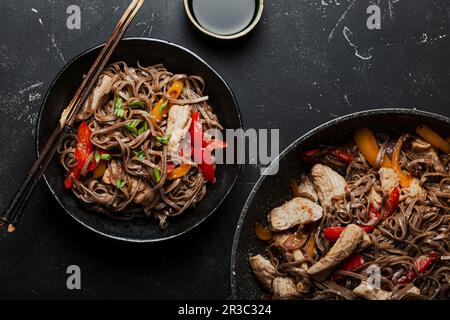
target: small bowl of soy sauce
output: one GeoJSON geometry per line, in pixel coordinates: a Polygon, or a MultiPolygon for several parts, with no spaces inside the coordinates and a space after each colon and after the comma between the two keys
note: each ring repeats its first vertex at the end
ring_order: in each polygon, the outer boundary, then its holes
{"type": "Polygon", "coordinates": [[[184,0],[184,5],[187,16],[192,25],[202,33],[215,38],[227,40],[240,38],[249,33],[259,22],[262,16],[264,5],[264,0],[184,0]]]}

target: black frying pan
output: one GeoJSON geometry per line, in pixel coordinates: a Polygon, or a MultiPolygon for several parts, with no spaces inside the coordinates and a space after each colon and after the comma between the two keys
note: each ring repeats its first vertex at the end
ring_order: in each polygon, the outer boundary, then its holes
{"type": "MultiPolygon", "coordinates": [[[[161,241],[181,235],[198,225],[211,215],[226,197],[233,187],[239,175],[240,165],[218,165],[216,174],[218,183],[213,186],[208,185],[208,191],[205,199],[194,208],[171,220],[168,229],[160,230],[156,222],[149,219],[139,219],[127,222],[114,220],[104,216],[88,212],[81,203],[72,193],[65,190],[63,186],[64,172],[56,156],[46,171],[45,180],[53,195],[66,212],[83,225],[99,234],[115,239],[134,242],[150,242],[161,241]]],[[[144,66],[163,63],[168,70],[174,73],[184,73],[190,75],[198,75],[204,78],[206,85],[206,93],[210,98],[210,102],[222,125],[227,129],[235,129],[242,128],[240,113],[237,103],[230,88],[217,72],[212,69],[207,63],[190,51],[180,46],[163,41],[154,39],[135,38],[123,40],[119,43],[109,62],[124,61],[131,66],[136,66],[137,62],[144,66]]],[[[66,107],[79,85],[83,75],[87,72],[97,56],[101,47],[99,46],[83,53],[74,59],[60,72],[47,93],[38,119],[37,150],[44,145],[50,134],[58,122],[62,110],[66,107]]]]}
{"type": "MultiPolygon", "coordinates": [[[[366,111],[353,114],[333,120],[311,131],[297,140],[291,145],[275,160],[279,166],[278,174],[271,176],[262,176],[253,189],[242,212],[235,235],[232,253],[231,272],[232,299],[261,299],[263,291],[251,272],[248,262],[250,256],[263,252],[265,243],[256,238],[254,228],[256,222],[265,222],[269,211],[292,198],[290,187],[290,179],[299,177],[305,169],[300,160],[300,154],[307,149],[321,144],[334,145],[339,145],[353,140],[352,135],[359,127],[368,126],[376,132],[384,132],[393,136],[408,132],[414,133],[418,124],[426,124],[442,134],[450,137],[450,118],[426,112],[416,110],[391,108],[366,111]]],[[[271,170],[276,164],[272,164],[267,170],[271,170]]]]}

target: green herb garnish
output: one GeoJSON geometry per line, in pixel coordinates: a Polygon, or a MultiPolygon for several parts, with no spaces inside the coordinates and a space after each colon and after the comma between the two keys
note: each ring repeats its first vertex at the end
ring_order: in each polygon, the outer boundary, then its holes
{"type": "Polygon", "coordinates": [[[126,185],[126,182],[120,179],[117,179],[115,185],[117,189],[120,189],[126,185]]]}
{"type": "Polygon", "coordinates": [[[127,130],[132,133],[137,134],[138,134],[137,126],[140,124],[141,120],[135,120],[130,123],[126,125],[125,126],[126,130],[127,130]]]}
{"type": "Polygon", "coordinates": [[[130,102],[130,107],[133,108],[141,108],[145,106],[145,103],[141,101],[137,100],[135,102],[134,100],[131,104],[130,102]]]}
{"type": "Polygon", "coordinates": [[[140,150],[137,154],[138,160],[140,161],[144,161],[145,159],[145,154],[143,150],[140,150]]]}
{"type": "Polygon", "coordinates": [[[95,160],[98,164],[100,161],[101,160],[110,160],[112,158],[111,154],[106,154],[108,153],[101,154],[100,152],[96,151],[95,156],[95,160]]]}
{"type": "Polygon", "coordinates": [[[102,160],[108,160],[112,159],[112,155],[110,154],[101,154],[100,156],[102,160]]]}
{"type": "Polygon", "coordinates": [[[97,150],[95,153],[95,159],[96,163],[99,163],[101,159],[101,156],[99,152],[97,150]]]}
{"type": "Polygon", "coordinates": [[[122,103],[122,99],[120,96],[116,96],[114,102],[114,115],[118,117],[123,118],[124,116],[124,111],[122,107],[123,101],[122,103]]]}
{"type": "Polygon", "coordinates": [[[143,133],[149,129],[148,125],[149,124],[145,121],[142,127],[139,129],[137,134],[139,135],[143,133]]]}
{"type": "Polygon", "coordinates": [[[160,108],[160,112],[163,112],[168,106],[168,100],[165,101],[165,102],[161,104],[160,108]]]}
{"type": "Polygon", "coordinates": [[[159,169],[155,167],[153,170],[153,174],[157,183],[159,183],[161,179],[161,173],[159,169]]]}
{"type": "Polygon", "coordinates": [[[169,141],[171,137],[170,133],[169,135],[162,136],[158,137],[156,137],[157,140],[163,144],[168,144],[169,141]]]}

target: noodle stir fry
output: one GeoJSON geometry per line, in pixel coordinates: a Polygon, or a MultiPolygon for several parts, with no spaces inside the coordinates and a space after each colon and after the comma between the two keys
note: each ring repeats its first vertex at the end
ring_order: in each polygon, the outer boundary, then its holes
{"type": "Polygon", "coordinates": [[[340,147],[321,147],[303,152],[302,161],[312,168],[298,180],[292,180],[291,185],[294,198],[269,213],[267,221],[268,227],[258,223],[255,229],[257,236],[268,244],[265,251],[248,259],[253,273],[265,289],[269,298],[282,299],[356,299],[383,300],[413,298],[420,299],[450,298],[450,261],[450,143],[427,126],[418,126],[415,135],[405,134],[400,137],[375,136],[369,128],[363,128],[354,133],[354,143],[340,147]]]}
{"type": "Polygon", "coordinates": [[[114,218],[127,220],[137,217],[155,217],[161,228],[166,228],[170,218],[181,214],[203,199],[207,193],[206,182],[215,183],[215,166],[213,161],[201,161],[206,158],[213,160],[212,151],[216,148],[226,148],[224,143],[204,134],[203,130],[212,129],[223,130],[208,101],[208,97],[204,95],[205,81],[200,77],[181,74],[172,74],[161,65],[143,67],[139,65],[135,68],[127,66],[123,61],[111,65],[104,70],[97,84],[78,117],[79,125],[78,130],[69,134],[59,150],[60,161],[66,172],[65,187],[71,190],[90,210],[108,215],[114,218]],[[197,162],[193,161],[191,155],[199,150],[203,157],[197,162]],[[200,146],[197,150],[193,143],[194,139],[201,140],[200,146]],[[186,137],[190,135],[192,143],[186,137]]]}

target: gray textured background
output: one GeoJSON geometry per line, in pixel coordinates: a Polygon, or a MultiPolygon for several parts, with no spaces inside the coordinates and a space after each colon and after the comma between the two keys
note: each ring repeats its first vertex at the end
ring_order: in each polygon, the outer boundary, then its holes
{"type": "MultiPolygon", "coordinates": [[[[282,149],[310,129],[328,120],[351,112],[383,106],[415,107],[449,116],[450,1],[396,0],[369,1],[365,0],[267,0],[263,19],[251,36],[239,43],[216,43],[202,37],[192,30],[185,19],[181,0],[147,0],[143,8],[126,35],[159,38],[183,45],[200,55],[227,80],[239,100],[245,128],[280,128],[282,149]],[[383,11],[382,31],[369,31],[366,27],[366,8],[371,3],[378,3],[383,11]]],[[[104,240],[83,229],[62,212],[42,183],[29,206],[20,229],[14,234],[0,240],[0,298],[221,298],[229,296],[229,267],[232,239],[241,208],[259,172],[258,166],[245,166],[237,186],[218,212],[199,228],[177,240],[157,245],[129,245],[104,240]],[[77,263],[82,269],[83,290],[75,292],[66,290],[66,266],[77,263]]],[[[6,0],[0,2],[0,140],[0,208],[4,208],[34,158],[35,123],[42,99],[52,80],[66,63],[83,51],[105,41],[129,1],[122,0],[96,1],[64,0],[18,1],[6,0]],[[71,31],[66,28],[66,8],[73,3],[82,9],[82,29],[71,31]]]]}

